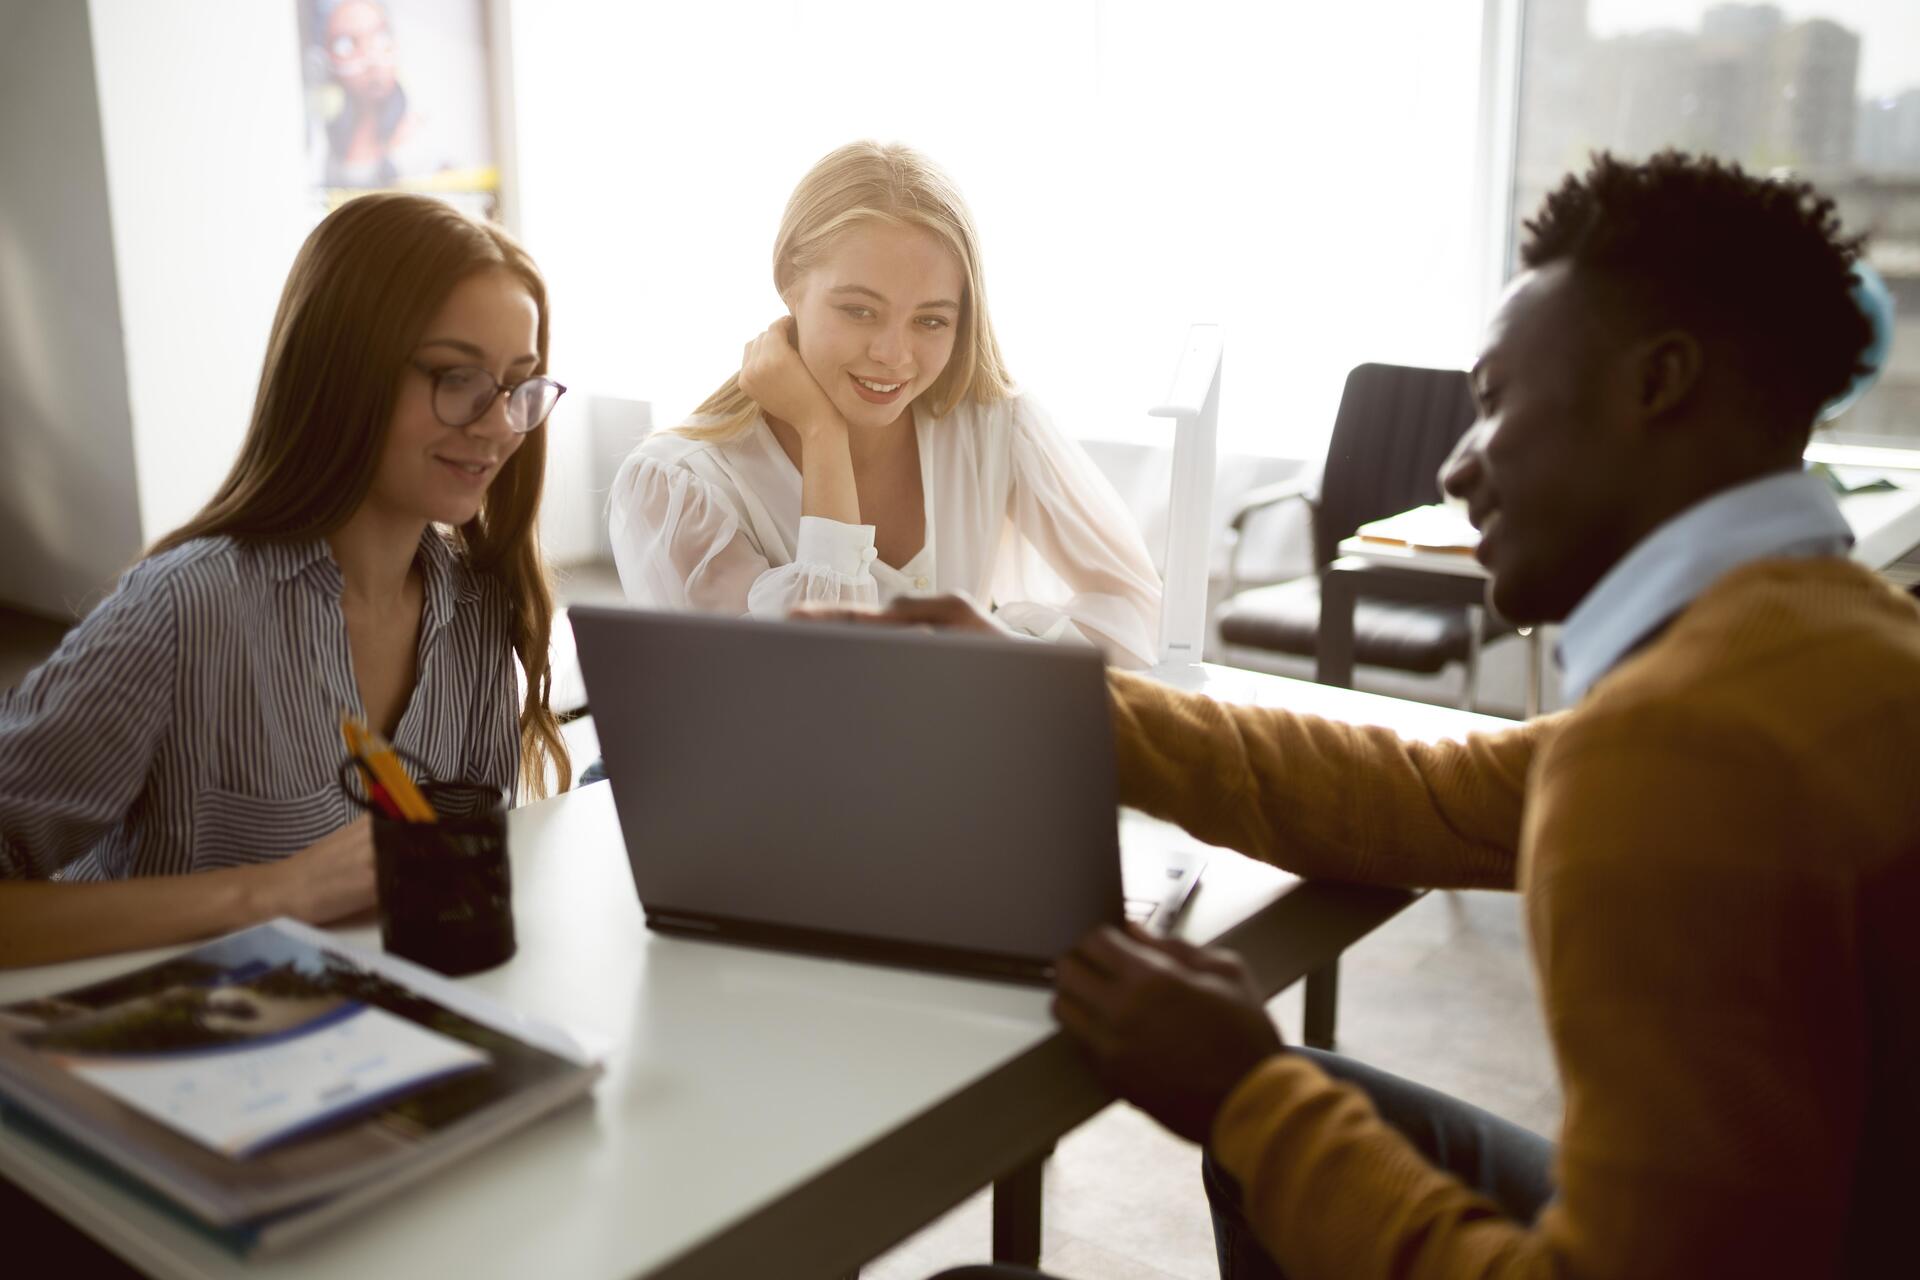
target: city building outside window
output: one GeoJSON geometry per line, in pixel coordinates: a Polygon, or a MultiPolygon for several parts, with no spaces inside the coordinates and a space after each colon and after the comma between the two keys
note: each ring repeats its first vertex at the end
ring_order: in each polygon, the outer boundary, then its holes
{"type": "Polygon", "coordinates": [[[1896,322],[1889,362],[1873,388],[1819,434],[1832,442],[1920,449],[1920,4],[1912,0],[1800,0],[1792,5],[1712,3],[1707,0],[1524,0],[1510,245],[1518,242],[1518,228],[1567,171],[1583,167],[1588,153],[1602,148],[1637,159],[1669,146],[1732,160],[1755,172],[1791,171],[1834,197],[1844,226],[1870,235],[1867,257],[1894,298],[1896,322]]]}

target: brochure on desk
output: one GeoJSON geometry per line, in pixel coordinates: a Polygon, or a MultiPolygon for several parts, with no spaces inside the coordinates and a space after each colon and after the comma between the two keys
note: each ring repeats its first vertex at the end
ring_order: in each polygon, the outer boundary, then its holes
{"type": "Polygon", "coordinates": [[[408,962],[358,948],[291,920],[276,920],[100,984],[0,1008],[0,1091],[9,1123],[48,1133],[187,1212],[241,1252],[257,1253],[285,1246],[586,1092],[601,1072],[569,1039],[408,962]]]}

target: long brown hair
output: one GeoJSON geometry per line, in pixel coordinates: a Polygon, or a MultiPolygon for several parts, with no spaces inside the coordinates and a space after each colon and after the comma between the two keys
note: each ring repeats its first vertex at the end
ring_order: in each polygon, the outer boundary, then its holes
{"type": "MultiPolygon", "coordinates": [[[[213,534],[270,541],[307,541],[336,531],[358,509],[371,485],[403,375],[426,326],[459,282],[478,271],[505,270],[527,289],[538,309],[537,375],[548,371],[549,313],[544,282],[530,256],[501,228],[470,219],[437,199],[382,192],[353,199],[326,216],[303,244],[284,288],[272,327],[252,418],[238,458],[212,499],[193,519],[155,543],[149,555],[213,534]]],[[[491,575],[504,587],[512,609],[512,643],[526,677],[526,697],[519,716],[521,787],[534,797],[546,795],[546,766],[555,767],[563,791],[570,781],[570,759],[550,705],[549,645],[554,604],[536,527],[546,459],[545,425],[527,435],[490,485],[478,515],[452,533],[471,570],[491,575]]]]}
{"type": "MultiPolygon", "coordinates": [[[[838,148],[818,161],[795,187],[783,215],[773,252],[773,280],[783,300],[805,272],[832,250],[841,235],[858,226],[879,223],[924,227],[942,240],[961,266],[964,280],[953,353],[946,368],[925,394],[935,416],[944,416],[963,400],[992,401],[1013,395],[1013,385],[989,320],[976,228],[957,187],[930,159],[905,145],[858,141],[838,148]]],[[[740,387],[735,374],[693,412],[702,421],[680,428],[681,433],[701,439],[724,440],[745,431],[760,409],[740,387]]]]}

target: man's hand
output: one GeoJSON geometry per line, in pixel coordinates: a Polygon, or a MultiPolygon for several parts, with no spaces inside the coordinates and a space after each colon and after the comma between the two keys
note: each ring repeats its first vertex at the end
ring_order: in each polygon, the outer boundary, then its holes
{"type": "Polygon", "coordinates": [[[996,624],[967,597],[959,593],[928,596],[898,596],[881,610],[843,606],[802,605],[794,609],[791,616],[802,620],[927,627],[938,630],[966,631],[1003,636],[1009,634],[996,624]]]}
{"type": "Polygon", "coordinates": [[[1058,963],[1054,1014],[1087,1053],[1107,1085],[1178,1134],[1200,1144],[1209,1141],[1215,1116],[1229,1094],[1257,1065],[1284,1047],[1247,969],[1233,953],[1150,936],[1131,925],[1124,930],[1105,925],[1091,932],[1058,963]]]}

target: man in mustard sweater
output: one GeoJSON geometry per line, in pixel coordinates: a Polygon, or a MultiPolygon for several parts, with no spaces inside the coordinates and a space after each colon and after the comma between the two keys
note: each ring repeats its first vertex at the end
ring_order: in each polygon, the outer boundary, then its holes
{"type": "MultiPolygon", "coordinates": [[[[1567,1106],[1556,1145],[1451,1100],[1333,1057],[1284,1047],[1231,956],[1100,930],[1061,963],[1056,1012],[1116,1091],[1207,1148],[1222,1268],[1229,1277],[1744,1278],[1920,1275],[1920,1250],[1904,1217],[1920,1190],[1920,666],[1920,608],[1845,556],[1851,536],[1826,485],[1800,462],[1818,410],[1850,385],[1870,332],[1849,291],[1858,243],[1841,237],[1830,203],[1805,187],[1670,153],[1636,166],[1605,158],[1552,194],[1536,217],[1472,378],[1482,414],[1442,479],[1471,509],[1495,607],[1516,622],[1565,621],[1560,655],[1573,710],[1463,743],[1408,744],[1388,732],[1215,702],[1120,673],[1112,676],[1122,801],[1306,876],[1402,886],[1509,888],[1521,891],[1567,1106]]],[[[952,604],[897,608],[954,620],[952,604]]]]}

